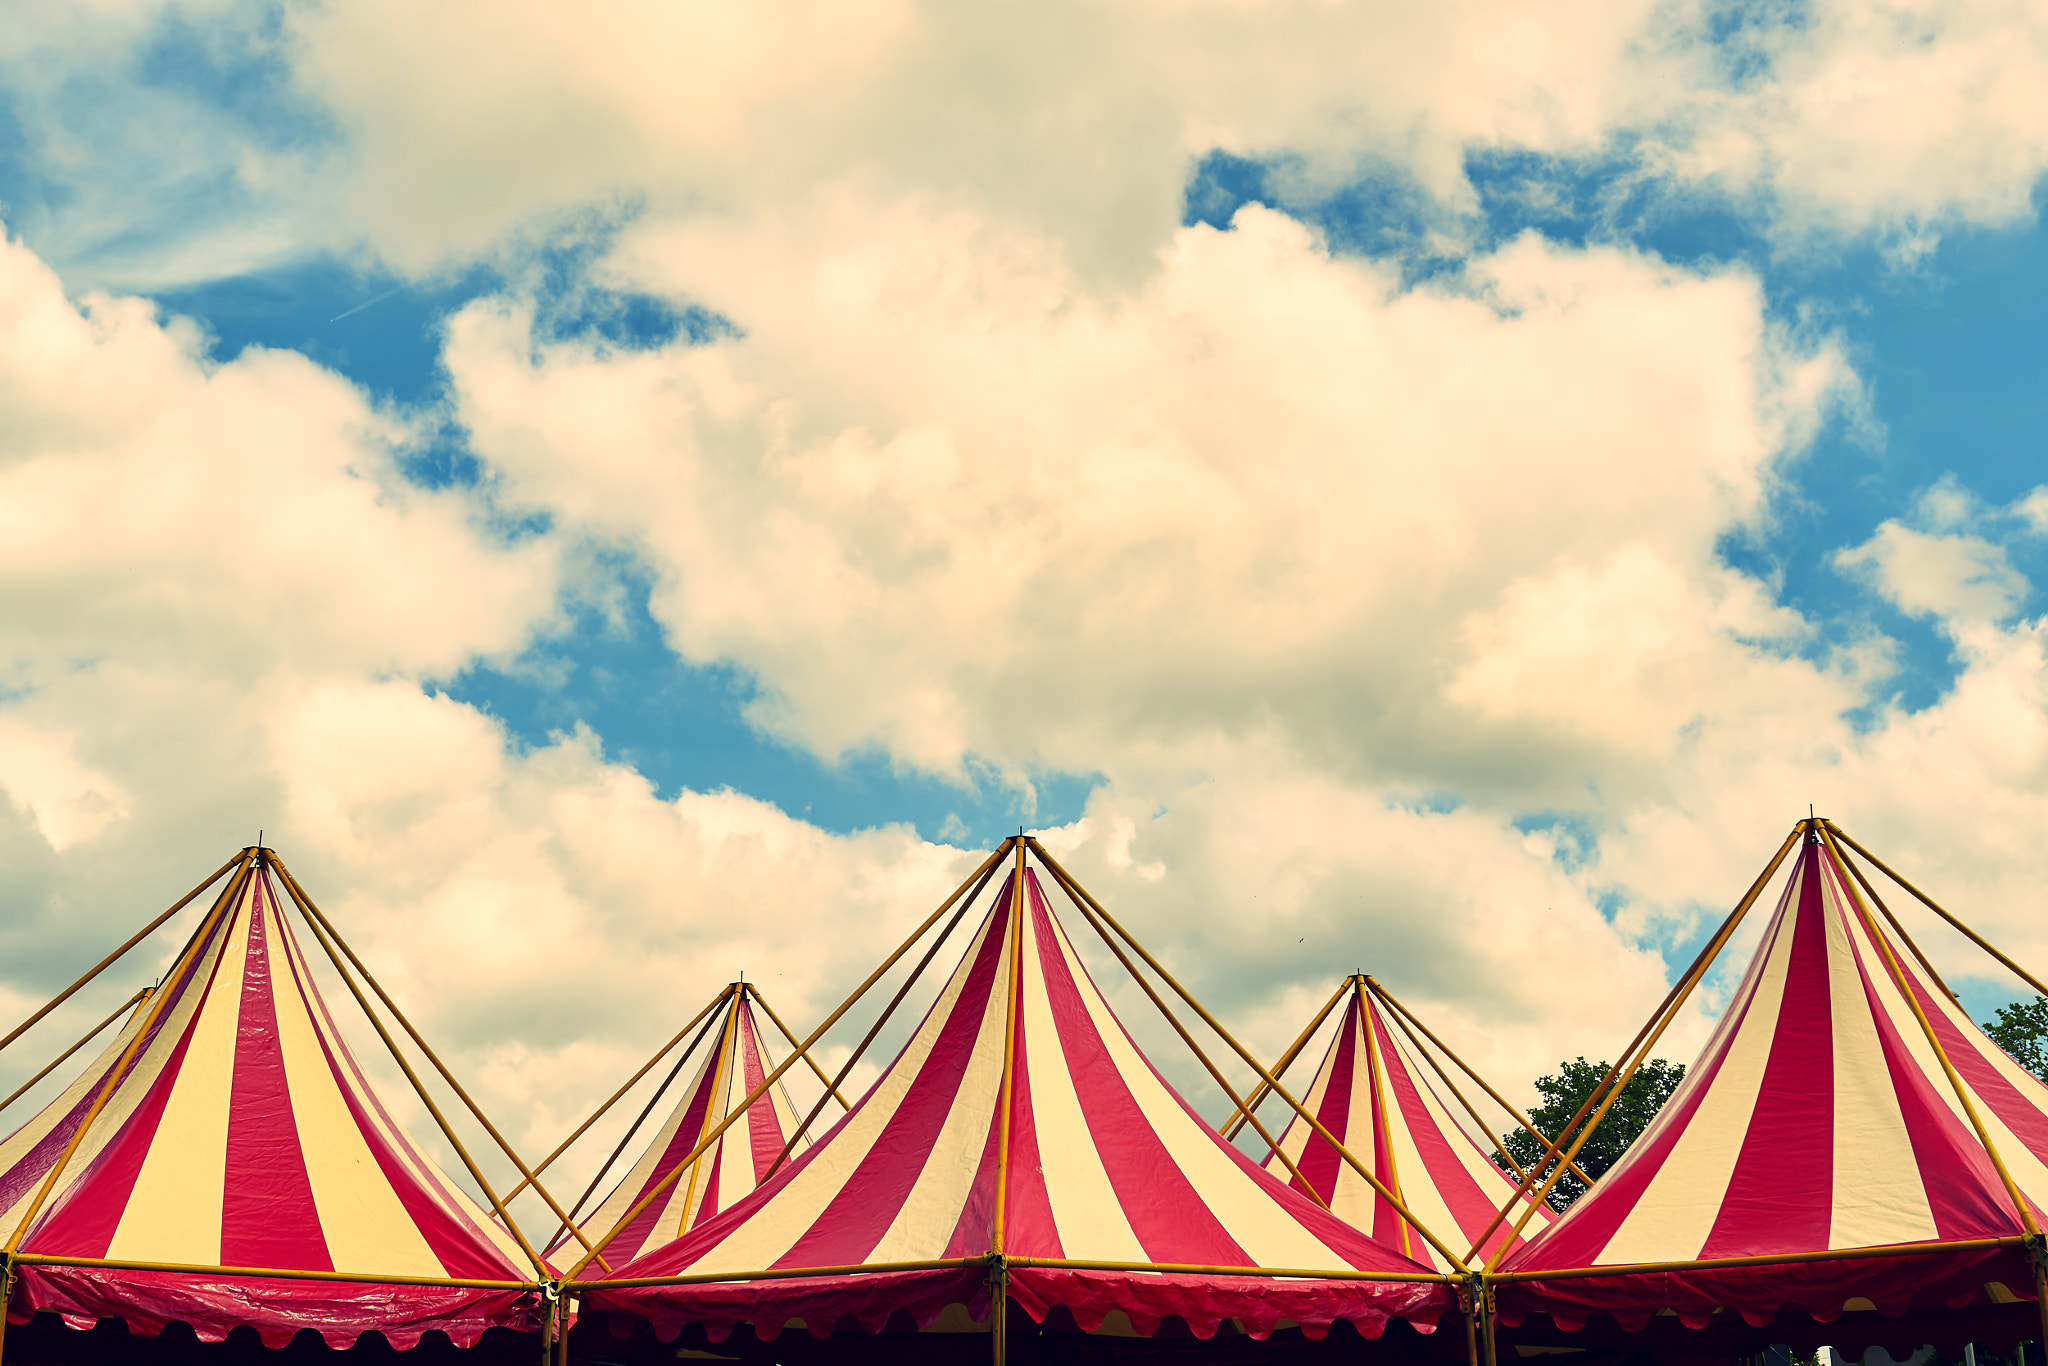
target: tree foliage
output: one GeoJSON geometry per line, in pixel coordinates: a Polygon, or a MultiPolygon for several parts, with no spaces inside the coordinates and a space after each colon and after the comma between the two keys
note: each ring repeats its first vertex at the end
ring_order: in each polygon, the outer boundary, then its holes
{"type": "MultiPolygon", "coordinates": [[[[1576,1165],[1596,1180],[1616,1163],[1656,1115],[1684,1077],[1684,1065],[1652,1057],[1637,1069],[1574,1159],[1576,1165]]],[[[1534,1084],[1543,1101],[1529,1112],[1529,1119],[1546,1134],[1556,1137],[1609,1070],[1607,1062],[1591,1063],[1582,1057],[1561,1063],[1557,1074],[1538,1078],[1534,1084]]],[[[1519,1128],[1502,1135],[1502,1145],[1525,1169],[1540,1163],[1545,1145],[1519,1128]]],[[[1567,1207],[1589,1188],[1578,1176],[1568,1170],[1553,1189],[1549,1200],[1559,1211],[1567,1207]]],[[[1506,1170],[1510,1165],[1496,1154],[1495,1161],[1506,1170]]]]}
{"type": "Polygon", "coordinates": [[[1981,1024],[1985,1033],[2019,1064],[2034,1075],[2048,1082],[2048,998],[2037,996],[2031,1001],[1997,1008],[1997,1020],[1981,1024]]]}

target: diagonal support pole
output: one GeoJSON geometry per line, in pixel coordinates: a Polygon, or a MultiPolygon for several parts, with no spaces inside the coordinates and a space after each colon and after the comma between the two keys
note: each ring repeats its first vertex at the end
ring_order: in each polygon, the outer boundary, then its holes
{"type": "MultiPolygon", "coordinates": [[[[1276,1077],[1283,1076],[1351,985],[1352,979],[1347,977],[1315,1014],[1307,1026],[1275,1063],[1272,1070],[1276,1077]]],[[[1269,1093],[1262,1080],[1254,1086],[1241,1105],[1217,1127],[1226,1139],[1233,1139],[1244,1126],[1251,1110],[1256,1108],[1269,1093]]]]}
{"type": "Polygon", "coordinates": [[[1065,871],[1036,839],[1030,839],[1031,848],[1077,904],[1084,899],[1101,918],[1190,1009],[1279,1095],[1353,1170],[1365,1180],[1460,1273],[1470,1272],[1469,1266],[1408,1209],[1404,1202],[1366,1167],[1238,1041],[1094,898],[1065,871]]]}
{"type": "MultiPolygon", "coordinates": [[[[801,1049],[799,1041],[766,1000],[756,984],[746,983],[742,987],[762,1009],[793,1049],[801,1049]]],[[[803,1056],[813,1072],[830,1093],[842,1106],[842,1111],[850,1111],[851,1105],[833,1082],[810,1054],[806,1051],[803,1056]]]]}
{"type": "Polygon", "coordinates": [[[153,988],[145,987],[129,998],[35,1075],[0,1102],[0,1112],[4,1110],[100,1034],[111,1024],[152,994],[153,988]]]}
{"type": "MultiPolygon", "coordinates": [[[[694,1161],[754,1104],[798,1059],[794,1052],[765,1077],[734,1110],[657,1184],[647,1192],[562,1280],[570,1284],[639,1213],[659,1198],[678,1177],[684,1164],[694,1161]]],[[[799,1051],[807,1052],[908,950],[1009,852],[1014,841],[1008,838],[953,893],[820,1024],[804,1042],[799,1051]]]]}

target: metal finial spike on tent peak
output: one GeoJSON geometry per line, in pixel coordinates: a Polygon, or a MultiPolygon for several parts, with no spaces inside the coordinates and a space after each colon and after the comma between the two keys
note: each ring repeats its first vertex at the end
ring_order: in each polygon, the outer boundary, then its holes
{"type": "Polygon", "coordinates": [[[1821,837],[1802,846],[1740,983],[1686,1080],[1617,1166],[1558,1223],[1505,1260],[1497,1277],[1508,1323],[1541,1311],[1568,1327],[1599,1311],[1615,1313],[1632,1330],[1663,1309],[1698,1328],[1721,1306],[1759,1317],[1793,1306],[1825,1320],[1862,1305],[1896,1316],[1920,1306],[1987,1320],[2016,1315],[2048,1331],[2048,1298],[2025,1252],[2048,1196],[2048,1089],[1999,1050],[1871,912],[1877,896],[1832,823],[1813,817],[1799,823],[1821,837]]]}
{"type": "Polygon", "coordinates": [[[157,989],[140,1002],[111,1044],[50,1104],[0,1145],[0,1180],[16,1311],[50,1309],[77,1328],[114,1316],[145,1337],[181,1320],[209,1343],[244,1325],[275,1347],[309,1326],[341,1348],[373,1329],[403,1348],[434,1328],[466,1346],[490,1326],[538,1329],[538,1279],[518,1238],[502,1230],[395,1125],[340,1032],[288,917],[298,898],[280,862],[257,859],[253,846],[229,863],[234,873],[157,989]]]}

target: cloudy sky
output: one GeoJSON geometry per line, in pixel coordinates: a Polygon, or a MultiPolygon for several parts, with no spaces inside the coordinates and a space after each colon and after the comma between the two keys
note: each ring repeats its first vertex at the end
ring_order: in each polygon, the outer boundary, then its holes
{"type": "MultiPolygon", "coordinates": [[[[2048,963],[2048,696],[2038,578],[2048,574],[2048,243],[2036,211],[2048,150],[2048,24],[2037,5],[1986,0],[1467,0],[1422,6],[1305,0],[764,3],[101,0],[0,10],[0,1008],[26,1011],[261,829],[528,1146],[543,1151],[649,1047],[743,969],[807,1027],[1002,834],[1031,826],[1227,1017],[1272,1051],[1345,970],[1373,971],[1512,1086],[1563,1056],[1611,1054],[1810,802],[2027,962],[2048,963]]],[[[4,1056],[18,1078],[160,967],[169,942],[4,1056]]],[[[1922,938],[1982,1014],[2012,987],[1931,928],[1922,938]]]]}

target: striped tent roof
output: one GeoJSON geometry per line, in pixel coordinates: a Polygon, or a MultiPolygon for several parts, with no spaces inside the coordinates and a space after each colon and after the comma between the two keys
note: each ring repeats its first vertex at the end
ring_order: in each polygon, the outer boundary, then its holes
{"type": "Polygon", "coordinates": [[[1723,1305],[1760,1324],[1783,1306],[1798,1306],[1827,1321],[1848,1307],[1902,1312],[1910,1304],[1964,1305],[2033,1296],[2033,1275],[2016,1247],[1956,1246],[2022,1237],[2023,1220],[1908,1000],[1916,1000],[2036,1220],[2048,1191],[2048,1090],[1998,1049],[1877,922],[1874,909],[1814,827],[1805,836],[1777,909],[1716,1030],[1676,1093],[1617,1165],[1550,1228],[1501,1262],[1503,1272],[1543,1274],[1616,1267],[1615,1273],[1507,1283],[1500,1288],[1501,1314],[1511,1324],[1540,1309],[1568,1328],[1603,1310],[1638,1328],[1656,1309],[1671,1308],[1695,1328],[1723,1305]],[[1621,1271],[1645,1265],[1803,1256],[1897,1245],[1908,1255],[1621,1271]]]}
{"type": "Polygon", "coordinates": [[[119,1035],[65,1091],[0,1145],[0,1238],[15,1233],[75,1133],[86,1131],[19,1243],[19,1282],[6,1310],[12,1323],[49,1308],[80,1329],[114,1316],[145,1335],[182,1320],[209,1342],[246,1323],[274,1346],[311,1327],[342,1348],[372,1328],[403,1349],[433,1328],[468,1346],[493,1324],[531,1331],[540,1327],[536,1273],[518,1246],[402,1132],[344,1041],[283,912],[268,866],[259,866],[231,882],[156,993],[139,1005],[119,1035]],[[349,1279],[293,1279],[231,1274],[222,1267],[341,1274],[349,1279]],[[462,1286],[397,1283],[413,1279],[496,1283],[462,1286]]]}
{"type": "MultiPolygon", "coordinates": [[[[578,1222],[591,1241],[614,1228],[669,1176],[772,1071],[776,1063],[763,1041],[750,991],[741,984],[731,991],[717,1021],[717,1039],[680,1101],[631,1169],[592,1214],[578,1222]]],[[[779,1081],[752,1104],[743,1120],[727,1128],[692,1162],[692,1169],[665,1186],[603,1250],[604,1263],[615,1268],[678,1236],[750,1193],[770,1172],[799,1122],[779,1081]]],[[[548,1250],[551,1258],[576,1243],[573,1255],[581,1255],[581,1244],[565,1231],[548,1250]]]]}
{"type": "MultiPolygon", "coordinates": [[[[1512,1234],[1513,1221],[1496,1221],[1497,1211],[1519,1188],[1454,1116],[1414,1043],[1397,1030],[1361,980],[1354,977],[1337,1032],[1302,1102],[1319,1123],[1428,1227],[1464,1250],[1486,1233],[1485,1256],[1512,1234]]],[[[1278,1178],[1315,1191],[1339,1217],[1421,1261],[1448,1272],[1450,1264],[1307,1122],[1297,1115],[1277,1139],[1280,1152],[1269,1155],[1264,1168],[1278,1178]],[[1280,1153],[1293,1163],[1298,1179],[1280,1153]]],[[[1548,1221],[1552,1212],[1539,1202],[1538,1219],[1548,1221]]]]}
{"type": "Polygon", "coordinates": [[[1006,1274],[1008,1297],[1038,1322],[1060,1305],[1085,1332],[1118,1312],[1144,1334],[1175,1314],[1206,1338],[1228,1317],[1259,1338],[1289,1319],[1316,1337],[1340,1317],[1372,1337],[1395,1315],[1429,1331],[1453,1299],[1443,1284],[1360,1276],[1428,1276],[1427,1269],[1351,1227],[1265,1173],[1200,1120],[1148,1062],[1106,1004],[1045,898],[1036,872],[1020,868],[1008,876],[935,1005],[880,1079],[829,1134],[744,1201],[618,1270],[618,1279],[730,1275],[728,1281],[593,1289],[585,1308],[650,1320],[665,1339],[694,1322],[716,1341],[742,1321],[770,1339],[795,1319],[822,1336],[845,1316],[872,1333],[901,1313],[925,1329],[952,1303],[986,1319],[993,1273],[1006,1274]],[[751,1271],[819,1268],[816,1276],[741,1282],[751,1271]],[[1310,1279],[1276,1280],[1260,1270],[1282,1268],[1310,1279]]]}

